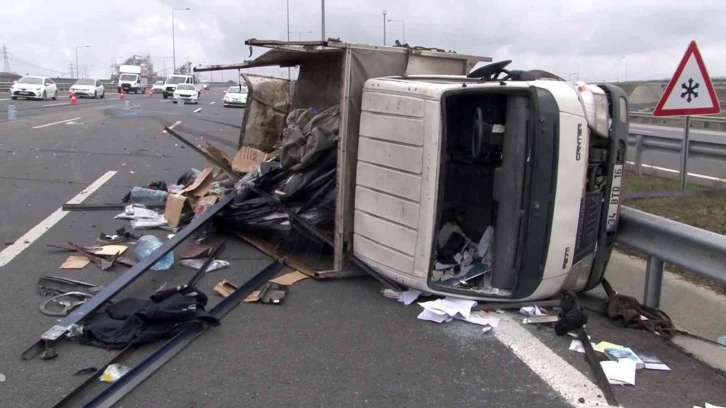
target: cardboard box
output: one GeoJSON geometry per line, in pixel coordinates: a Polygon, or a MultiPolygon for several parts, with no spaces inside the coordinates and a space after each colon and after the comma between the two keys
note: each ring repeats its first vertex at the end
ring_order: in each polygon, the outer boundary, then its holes
{"type": "Polygon", "coordinates": [[[239,172],[244,173],[252,172],[257,170],[262,162],[266,160],[266,153],[260,150],[247,146],[243,146],[237,153],[232,162],[232,169],[239,172]]]}

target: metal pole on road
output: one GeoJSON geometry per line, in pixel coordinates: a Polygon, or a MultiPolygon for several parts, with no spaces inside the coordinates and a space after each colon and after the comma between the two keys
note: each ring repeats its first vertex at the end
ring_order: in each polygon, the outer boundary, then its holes
{"type": "Polygon", "coordinates": [[[641,176],[642,172],[642,164],[643,142],[643,135],[638,134],[636,137],[636,145],[635,160],[636,174],[641,176]]]}
{"type": "Polygon", "coordinates": [[[651,307],[658,308],[660,304],[661,292],[664,269],[664,262],[657,258],[650,256],[647,258],[646,271],[646,276],[643,299],[643,303],[647,306],[651,307]]]}
{"type": "Polygon", "coordinates": [[[75,47],[76,61],[76,74],[77,80],[80,76],[80,68],[78,62],[78,48],[86,48],[90,47],[89,45],[85,45],[83,46],[77,46],[75,47]]]}
{"type": "Polygon", "coordinates": [[[686,116],[684,135],[681,148],[681,164],[680,183],[680,187],[681,191],[685,191],[687,184],[688,166],[689,144],[689,139],[691,120],[691,115],[686,116]]]}
{"type": "Polygon", "coordinates": [[[175,38],[174,17],[174,11],[179,11],[190,10],[190,8],[173,8],[172,11],[172,31],[173,53],[173,59],[172,76],[175,72],[176,63],[175,60],[175,38]]]}

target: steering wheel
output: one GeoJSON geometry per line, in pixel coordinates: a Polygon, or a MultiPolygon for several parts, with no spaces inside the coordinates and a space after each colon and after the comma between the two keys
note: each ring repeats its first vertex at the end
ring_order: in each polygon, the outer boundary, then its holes
{"type": "Polygon", "coordinates": [[[472,157],[474,160],[478,160],[481,154],[482,146],[484,142],[489,143],[493,127],[484,121],[483,112],[481,108],[477,108],[475,112],[472,128],[472,157]]]}
{"type": "Polygon", "coordinates": [[[509,71],[504,68],[509,65],[513,60],[505,60],[485,65],[475,70],[468,74],[466,78],[478,78],[483,79],[487,81],[502,80],[506,80],[510,78],[509,71]],[[504,78],[500,79],[498,78],[501,73],[507,74],[504,78]]]}

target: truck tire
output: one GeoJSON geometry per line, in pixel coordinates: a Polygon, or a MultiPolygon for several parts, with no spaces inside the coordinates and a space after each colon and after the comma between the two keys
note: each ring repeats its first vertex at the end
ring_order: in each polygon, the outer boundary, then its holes
{"type": "Polygon", "coordinates": [[[163,93],[163,98],[166,99],[167,99],[169,95],[165,93],[163,93]]]}

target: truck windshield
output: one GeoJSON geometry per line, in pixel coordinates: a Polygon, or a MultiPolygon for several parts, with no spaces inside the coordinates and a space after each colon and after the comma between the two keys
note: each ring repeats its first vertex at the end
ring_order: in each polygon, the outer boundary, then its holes
{"type": "Polygon", "coordinates": [[[227,93],[236,93],[245,94],[248,92],[246,87],[232,86],[227,90],[227,93]]]}
{"type": "Polygon", "coordinates": [[[124,74],[120,76],[120,80],[125,81],[135,81],[137,76],[132,74],[124,74]]]}
{"type": "Polygon", "coordinates": [[[185,82],[187,78],[182,76],[171,76],[166,79],[166,83],[169,84],[178,84],[183,83],[185,82]]]}
{"type": "Polygon", "coordinates": [[[95,80],[91,79],[80,79],[74,84],[77,85],[95,85],[95,80]]]}
{"type": "Polygon", "coordinates": [[[196,87],[194,85],[188,84],[182,84],[177,87],[177,90],[185,90],[190,91],[188,90],[195,91],[196,89],[196,87]]]}

